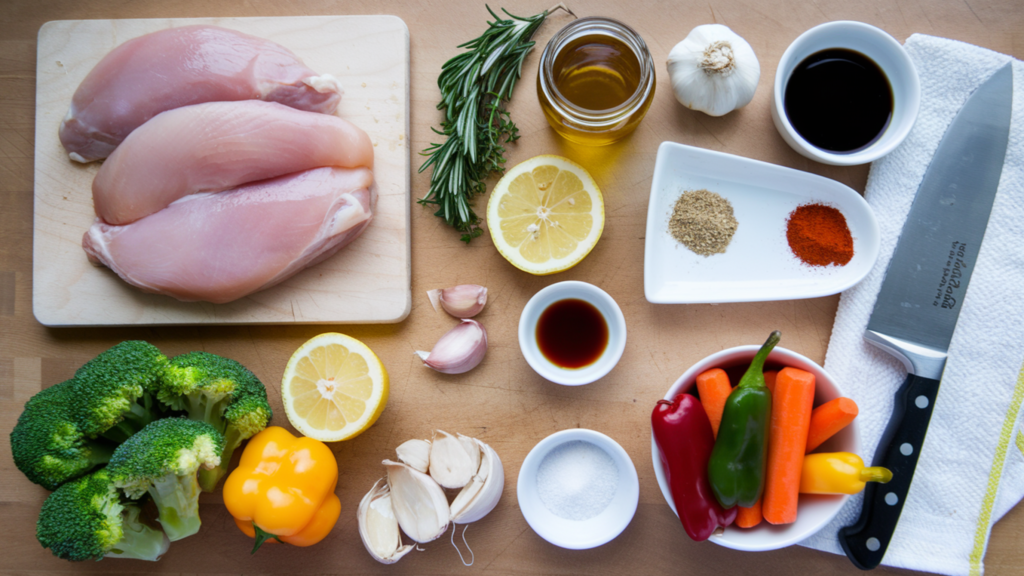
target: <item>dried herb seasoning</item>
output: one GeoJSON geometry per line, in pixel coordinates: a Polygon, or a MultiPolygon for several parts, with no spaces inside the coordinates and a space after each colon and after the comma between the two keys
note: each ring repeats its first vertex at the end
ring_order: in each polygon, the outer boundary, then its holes
{"type": "Polygon", "coordinates": [[[734,216],[733,208],[730,202],[718,194],[704,189],[692,191],[685,191],[676,202],[669,223],[669,232],[678,241],[695,253],[707,257],[715,254],[724,253],[738,227],[738,223],[734,216]]]}

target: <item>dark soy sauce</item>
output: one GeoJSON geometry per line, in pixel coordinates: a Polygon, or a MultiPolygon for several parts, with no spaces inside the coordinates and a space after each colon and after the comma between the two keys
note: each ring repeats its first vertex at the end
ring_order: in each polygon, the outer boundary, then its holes
{"type": "Polygon", "coordinates": [[[563,299],[550,304],[540,315],[536,330],[536,337],[541,353],[552,363],[563,368],[580,368],[590,365],[600,358],[608,343],[608,327],[604,317],[595,306],[581,299],[563,299]]]}
{"type": "Polygon", "coordinates": [[[880,137],[890,122],[893,109],[892,89],[884,73],[874,61],[855,51],[843,49],[828,49],[813,54],[801,62],[792,73],[785,90],[784,107],[788,119],[799,134],[815,147],[828,151],[844,153],[856,152],[870,145],[880,137]]]}

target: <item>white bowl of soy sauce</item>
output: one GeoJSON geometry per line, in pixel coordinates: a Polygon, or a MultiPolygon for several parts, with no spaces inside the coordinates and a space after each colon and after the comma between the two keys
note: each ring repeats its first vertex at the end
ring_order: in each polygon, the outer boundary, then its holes
{"type": "Polygon", "coordinates": [[[891,152],[906,138],[915,122],[920,102],[920,85],[915,67],[901,44],[881,29],[861,22],[837,21],[816,26],[799,36],[784,52],[775,75],[772,112],[775,125],[786,142],[799,153],[814,160],[831,165],[857,165],[871,162],[891,152]]]}

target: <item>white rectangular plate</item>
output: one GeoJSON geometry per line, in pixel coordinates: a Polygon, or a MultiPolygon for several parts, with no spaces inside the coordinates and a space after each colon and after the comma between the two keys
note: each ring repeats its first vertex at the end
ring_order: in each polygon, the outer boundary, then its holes
{"type": "Polygon", "coordinates": [[[411,307],[409,104],[409,35],[403,20],[393,16],[317,16],[313,17],[217,18],[53,21],[44,25],[39,32],[37,69],[33,272],[33,311],[38,321],[47,326],[211,324],[356,323],[382,323],[402,321],[411,307]],[[81,246],[82,236],[94,220],[90,185],[100,163],[83,165],[70,161],[58,139],[58,127],[81,80],[111,49],[127,40],[153,31],[191,24],[217,25],[275,41],[297,54],[310,69],[338,77],[345,91],[337,114],[367,131],[375,147],[375,178],[379,195],[374,221],[361,237],[327,260],[301,272],[274,287],[230,303],[180,302],[167,296],[144,293],[126,283],[108,269],[90,265],[81,246]]]}
{"type": "Polygon", "coordinates": [[[816,175],[741,157],[664,141],[659,148],[649,202],[645,242],[644,287],[647,300],[653,303],[711,303],[744,302],[810,298],[834,294],[853,286],[865,276],[877,259],[879,244],[878,228],[870,207],[856,191],[836,181],[816,175]],[[854,242],[854,256],[846,266],[815,267],[802,263],[790,249],[786,239],[786,223],[791,212],[799,205],[817,203],[833,206],[844,214],[854,242]],[[668,223],[676,202],[683,191],[706,189],[722,196],[732,204],[738,228],[725,253],[704,257],[691,251],[673,238],[668,231],[668,223]]]}

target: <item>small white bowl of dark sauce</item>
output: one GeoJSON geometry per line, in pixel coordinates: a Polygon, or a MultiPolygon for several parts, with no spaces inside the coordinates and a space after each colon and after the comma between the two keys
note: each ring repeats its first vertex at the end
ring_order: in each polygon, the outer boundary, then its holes
{"type": "Polygon", "coordinates": [[[835,165],[857,165],[871,162],[891,152],[906,138],[915,122],[920,102],[920,85],[915,67],[901,44],[881,29],[860,22],[836,21],[817,26],[800,35],[786,50],[780,60],[774,80],[772,115],[777,129],[788,144],[799,153],[818,162],[835,165]]]}
{"type": "Polygon", "coordinates": [[[607,375],[617,364],[623,353],[626,341],[626,323],[620,308],[611,296],[594,285],[577,281],[564,281],[549,286],[536,293],[525,306],[520,318],[518,333],[520,348],[529,365],[541,376],[554,383],[569,386],[577,386],[591,383],[607,375]]]}

